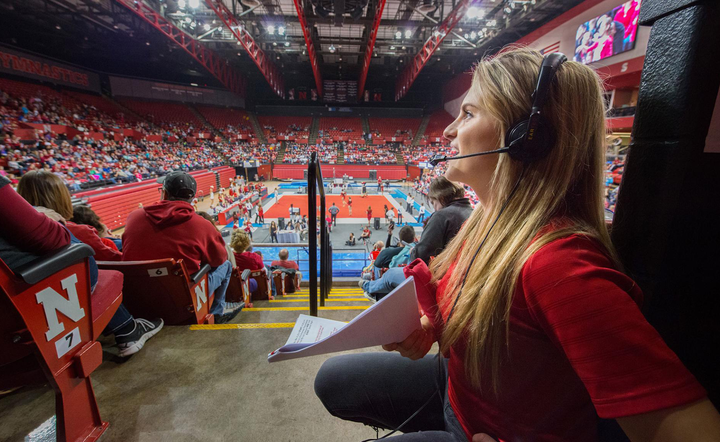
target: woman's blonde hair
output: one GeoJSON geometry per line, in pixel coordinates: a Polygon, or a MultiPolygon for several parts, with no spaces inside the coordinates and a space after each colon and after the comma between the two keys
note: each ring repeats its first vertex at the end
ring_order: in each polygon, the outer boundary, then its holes
{"type": "Polygon", "coordinates": [[[42,170],[30,171],[23,175],[18,184],[17,190],[20,195],[33,206],[41,206],[55,211],[66,220],[73,218],[73,208],[70,193],[63,180],[54,173],[42,170]]]}
{"type": "Polygon", "coordinates": [[[250,239],[247,233],[239,229],[233,231],[231,239],[230,246],[235,252],[240,253],[244,252],[250,247],[251,243],[250,239]]]}
{"type": "MultiPolygon", "coordinates": [[[[543,112],[556,134],[554,146],[546,158],[525,166],[506,155],[500,155],[490,185],[485,207],[478,206],[457,235],[430,266],[435,281],[439,280],[455,265],[446,289],[445,308],[451,308],[467,275],[462,294],[442,334],[441,349],[445,352],[461,339],[466,339],[465,372],[476,388],[491,385],[496,394],[499,390],[500,365],[508,350],[509,315],[516,283],[523,265],[532,254],[553,240],[573,234],[580,234],[596,239],[616,263],[615,252],[605,225],[603,199],[605,115],[601,81],[595,72],[584,64],[568,61],[559,68],[543,112]],[[549,232],[540,231],[558,217],[563,217],[567,223],[549,232]],[[514,195],[502,213],[501,209],[522,174],[522,178],[514,195]],[[487,235],[482,250],[470,267],[473,257],[487,235]]],[[[531,97],[543,57],[538,51],[516,47],[505,49],[495,56],[481,60],[473,71],[472,88],[479,92],[481,108],[496,121],[497,135],[503,144],[506,131],[529,114],[531,97]]]]}

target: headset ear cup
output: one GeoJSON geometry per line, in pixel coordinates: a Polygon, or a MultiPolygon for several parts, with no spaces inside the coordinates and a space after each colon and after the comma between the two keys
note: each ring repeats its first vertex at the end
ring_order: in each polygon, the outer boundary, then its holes
{"type": "Polygon", "coordinates": [[[513,126],[506,134],[505,146],[509,148],[508,154],[515,160],[522,160],[521,158],[523,150],[523,146],[522,139],[524,138],[528,128],[529,120],[526,119],[521,121],[513,126]]]}

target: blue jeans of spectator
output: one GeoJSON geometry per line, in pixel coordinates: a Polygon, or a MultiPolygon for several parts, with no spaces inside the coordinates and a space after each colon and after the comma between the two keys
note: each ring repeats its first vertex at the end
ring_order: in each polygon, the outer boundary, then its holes
{"type": "Polygon", "coordinates": [[[423,409],[401,429],[404,433],[387,439],[406,442],[459,442],[468,440],[447,399],[447,360],[438,361],[438,356],[428,356],[414,362],[396,353],[362,353],[337,356],[329,359],[322,365],[315,379],[315,393],[330,413],[339,418],[385,429],[395,429],[418,410],[423,409]]]}
{"type": "Polygon", "coordinates": [[[223,264],[211,270],[208,274],[208,295],[214,292],[214,300],[210,310],[210,313],[214,315],[218,314],[219,315],[223,314],[226,305],[225,298],[230,279],[232,272],[232,265],[229,261],[225,261],[223,264]]]}
{"type": "Polygon", "coordinates": [[[363,287],[366,292],[373,294],[385,294],[389,293],[406,279],[402,267],[393,267],[395,268],[390,268],[383,274],[381,278],[366,282],[363,287]]]}
{"type": "Polygon", "coordinates": [[[104,331],[105,334],[113,334],[125,326],[132,321],[134,321],[134,318],[124,306],[122,303],[119,307],[111,319],[104,331]]]}

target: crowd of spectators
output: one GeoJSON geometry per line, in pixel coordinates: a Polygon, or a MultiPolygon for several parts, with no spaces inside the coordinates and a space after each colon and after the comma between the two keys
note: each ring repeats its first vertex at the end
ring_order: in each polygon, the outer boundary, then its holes
{"type": "Polygon", "coordinates": [[[231,165],[236,165],[241,164],[245,161],[257,160],[260,164],[266,164],[273,163],[276,159],[278,148],[275,144],[253,144],[246,142],[236,143],[231,144],[225,143],[218,143],[216,147],[219,149],[231,165]]]}
{"type": "Polygon", "coordinates": [[[395,153],[390,149],[386,147],[363,145],[347,144],[344,148],[344,160],[346,164],[369,164],[373,165],[390,164],[397,164],[397,159],[395,153]]]}
{"type": "Polygon", "coordinates": [[[433,144],[429,145],[413,146],[402,145],[401,150],[405,164],[412,165],[416,165],[422,162],[427,162],[434,156],[439,154],[442,155],[453,156],[457,154],[457,150],[448,146],[437,144],[433,144]]]}
{"type": "Polygon", "coordinates": [[[287,144],[283,159],[283,163],[294,164],[298,164],[309,163],[311,152],[317,152],[322,163],[336,164],[337,160],[337,145],[335,144],[330,145],[320,144],[313,145],[293,144],[287,144]]]}

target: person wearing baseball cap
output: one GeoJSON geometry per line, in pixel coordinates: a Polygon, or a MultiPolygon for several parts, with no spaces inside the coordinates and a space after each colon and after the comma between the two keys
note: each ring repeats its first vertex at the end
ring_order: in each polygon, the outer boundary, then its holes
{"type": "Polygon", "coordinates": [[[225,296],[231,275],[232,265],[228,259],[224,239],[217,229],[194,211],[191,202],[197,191],[197,183],[190,174],[180,171],[173,171],[162,179],[162,186],[158,188],[161,195],[161,201],[132,212],[128,217],[123,238],[123,261],[162,259],[166,258],[183,259],[187,269],[191,274],[196,273],[204,263],[208,264],[213,268],[208,274],[208,293],[215,293],[211,311],[215,316],[215,323],[224,323],[230,321],[241,309],[225,312],[225,296]]]}

